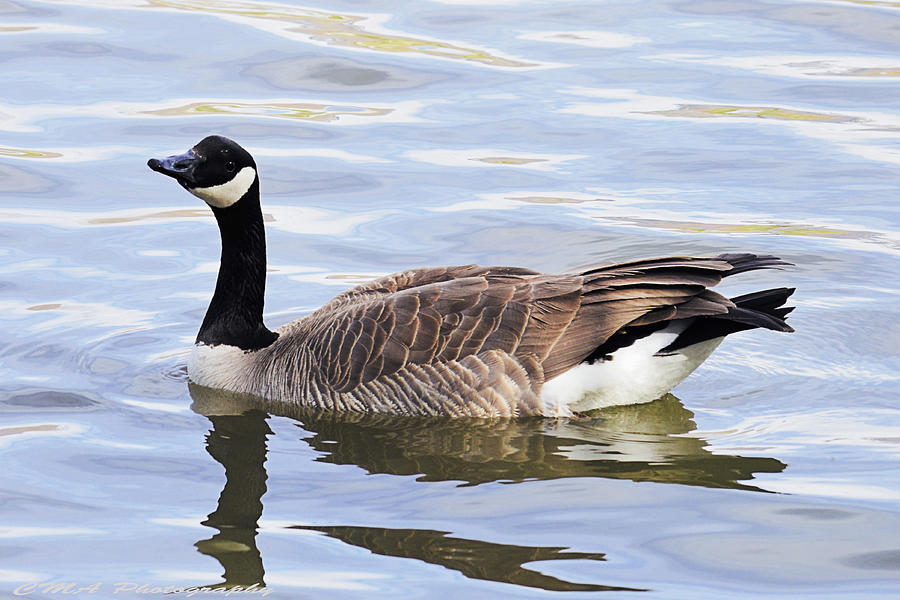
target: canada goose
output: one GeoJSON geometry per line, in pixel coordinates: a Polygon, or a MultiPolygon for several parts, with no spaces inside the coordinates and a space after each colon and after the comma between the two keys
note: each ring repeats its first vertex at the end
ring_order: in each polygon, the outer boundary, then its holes
{"type": "Polygon", "coordinates": [[[793,331],[783,320],[791,308],[782,306],[794,289],[771,289],[728,299],[709,289],[731,274],[788,264],[773,256],[723,254],[713,257],[667,257],[610,265],[597,265],[553,276],[522,268],[471,265],[415,269],[383,277],[341,293],[315,312],[270,332],[263,322],[266,263],[265,239],[256,162],[244,148],[227,138],[211,135],[183,154],[147,161],[150,168],[171,177],[210,206],[218,223],[223,246],[216,288],[198,334],[188,368],[189,379],[200,385],[326,409],[451,416],[564,416],[608,405],[646,402],[661,396],[689,375],[729,333],[758,327],[787,332],[793,331]]]}

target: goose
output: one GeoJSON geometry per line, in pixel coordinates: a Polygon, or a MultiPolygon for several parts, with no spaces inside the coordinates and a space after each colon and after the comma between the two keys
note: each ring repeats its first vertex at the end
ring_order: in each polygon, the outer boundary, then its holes
{"type": "Polygon", "coordinates": [[[271,331],[263,322],[266,275],[266,250],[257,165],[250,153],[231,139],[215,135],[205,138],[185,153],[147,161],[152,170],[171,177],[212,209],[220,231],[222,250],[216,285],[188,363],[188,379],[201,386],[255,396],[266,401],[332,410],[460,417],[569,417],[606,406],[649,402],[667,393],[698,367],[729,333],[756,328],[792,332],[784,317],[793,309],[784,305],[794,288],[768,289],[728,299],[709,288],[730,275],[791,264],[773,256],[737,252],[708,257],[673,256],[613,264],[597,264],[558,274],[546,274],[520,267],[466,265],[412,269],[376,279],[340,293],[316,311],[271,331]]]}

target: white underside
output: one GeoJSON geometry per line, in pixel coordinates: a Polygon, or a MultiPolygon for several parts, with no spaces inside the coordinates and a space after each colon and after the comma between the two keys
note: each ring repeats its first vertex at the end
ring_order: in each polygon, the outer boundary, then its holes
{"type": "Polygon", "coordinates": [[[721,342],[723,337],[716,338],[686,347],[668,355],[656,356],[657,352],[672,343],[687,326],[689,320],[676,322],[611,354],[611,360],[601,360],[592,364],[582,363],[544,384],[542,395],[548,414],[561,414],[568,411],[582,412],[608,406],[645,403],[657,399],[672,389],[698,367],[715,349],[721,342]]]}
{"type": "Polygon", "coordinates": [[[188,362],[188,375],[191,381],[197,384],[213,388],[235,391],[245,391],[248,385],[247,377],[252,371],[251,367],[256,353],[245,351],[237,347],[223,344],[212,346],[201,344],[195,344],[188,362]]]}

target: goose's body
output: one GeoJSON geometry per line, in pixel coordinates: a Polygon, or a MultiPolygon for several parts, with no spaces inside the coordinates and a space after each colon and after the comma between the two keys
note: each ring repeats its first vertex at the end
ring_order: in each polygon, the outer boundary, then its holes
{"type": "Polygon", "coordinates": [[[151,168],[171,176],[210,205],[218,221],[223,243],[222,260],[215,292],[197,338],[187,373],[194,383],[272,399],[336,410],[462,416],[566,415],[603,406],[650,401],[670,390],[702,363],[728,333],[758,327],[791,332],[783,317],[791,310],[782,306],[793,289],[779,288],[728,299],[708,289],[730,274],[786,264],[774,257],[729,253],[707,258],[672,257],[593,267],[553,276],[515,267],[460,266],[417,269],[391,275],[343,292],[314,313],[269,332],[262,321],[265,280],[265,243],[255,162],[245,150],[226,138],[211,136],[183,155],[148,162],[151,168]]]}

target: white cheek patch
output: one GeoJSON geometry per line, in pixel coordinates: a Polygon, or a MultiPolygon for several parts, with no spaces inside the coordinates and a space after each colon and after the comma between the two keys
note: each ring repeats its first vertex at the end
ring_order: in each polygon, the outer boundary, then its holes
{"type": "Polygon", "coordinates": [[[242,168],[230,181],[219,185],[202,188],[185,188],[191,193],[200,198],[212,206],[219,208],[226,208],[237,202],[249,190],[256,178],[256,171],[250,166],[242,168]]]}

